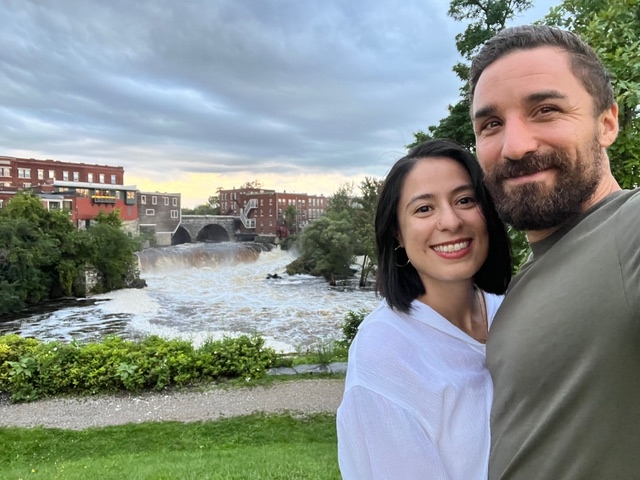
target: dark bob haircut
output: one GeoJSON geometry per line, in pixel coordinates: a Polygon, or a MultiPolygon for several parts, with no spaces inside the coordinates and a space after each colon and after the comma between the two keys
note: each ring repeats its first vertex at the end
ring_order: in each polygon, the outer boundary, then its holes
{"type": "Polygon", "coordinates": [[[479,206],[486,222],[489,238],[489,249],[487,258],[474,277],[475,285],[489,293],[504,294],[511,278],[512,270],[510,243],[505,225],[499,218],[491,198],[483,183],[483,176],[481,168],[474,156],[456,143],[445,139],[436,139],[424,142],[411,149],[407,155],[396,162],[385,179],[378,200],[375,218],[375,228],[378,269],[376,283],[376,293],[384,298],[393,309],[407,313],[410,309],[412,301],[425,293],[425,289],[417,271],[412,264],[400,267],[408,261],[404,249],[394,250],[399,244],[398,206],[406,178],[419,160],[427,158],[440,157],[449,158],[461,164],[469,174],[479,206]]]}

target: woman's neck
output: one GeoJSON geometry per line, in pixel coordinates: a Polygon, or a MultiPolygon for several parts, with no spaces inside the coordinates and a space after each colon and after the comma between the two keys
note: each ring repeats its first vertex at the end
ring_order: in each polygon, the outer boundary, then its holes
{"type": "Polygon", "coordinates": [[[481,291],[477,291],[471,279],[469,282],[450,283],[446,282],[428,285],[426,293],[417,299],[426,304],[450,322],[468,335],[480,342],[485,344],[488,328],[487,313],[483,295],[481,291]]]}

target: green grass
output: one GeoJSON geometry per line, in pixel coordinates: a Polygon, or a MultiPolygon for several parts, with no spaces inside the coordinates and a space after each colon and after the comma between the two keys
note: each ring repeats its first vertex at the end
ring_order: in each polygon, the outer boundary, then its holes
{"type": "Polygon", "coordinates": [[[213,422],[182,423],[174,422],[149,423],[90,429],[79,431],[37,428],[0,428],[0,478],[4,480],[31,479],[83,480],[90,479],[136,479],[155,480],[194,479],[340,480],[336,452],[335,415],[321,414],[302,418],[285,415],[255,415],[226,419],[213,422]]]}

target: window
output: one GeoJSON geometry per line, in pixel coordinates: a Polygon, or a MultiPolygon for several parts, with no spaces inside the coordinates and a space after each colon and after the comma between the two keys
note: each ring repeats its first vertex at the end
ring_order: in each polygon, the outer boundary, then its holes
{"type": "Polygon", "coordinates": [[[38,169],[37,172],[37,176],[38,180],[44,180],[44,170],[42,169],[38,169]]]}
{"type": "Polygon", "coordinates": [[[91,183],[94,181],[93,173],[87,173],[87,180],[90,184],[91,183]]]}
{"type": "Polygon", "coordinates": [[[79,172],[73,172],[73,181],[79,181],[79,172]]]}
{"type": "Polygon", "coordinates": [[[31,169],[19,168],[18,169],[18,178],[24,178],[28,179],[31,178],[31,169]]]}
{"type": "Polygon", "coordinates": [[[178,218],[178,210],[171,210],[171,218],[174,219],[178,218]]]}
{"type": "Polygon", "coordinates": [[[174,197],[172,200],[172,204],[173,206],[177,206],[178,205],[178,201],[177,197],[174,197]]]}
{"type": "Polygon", "coordinates": [[[146,195],[141,195],[140,198],[140,203],[142,204],[146,204],[146,195]]]}
{"type": "Polygon", "coordinates": [[[145,212],[146,215],[149,216],[154,216],[155,214],[155,210],[153,209],[146,209],[145,212]]]}
{"type": "Polygon", "coordinates": [[[164,197],[164,205],[167,206],[169,205],[169,199],[168,197],[164,197]]]}
{"type": "Polygon", "coordinates": [[[152,203],[153,205],[157,205],[157,198],[156,196],[152,196],[152,203]]]}
{"type": "Polygon", "coordinates": [[[24,184],[23,182],[23,188],[29,188],[31,187],[31,183],[29,183],[25,182],[24,184]]]}
{"type": "Polygon", "coordinates": [[[273,215],[273,210],[271,209],[269,209],[269,216],[272,217],[273,215]]]}
{"type": "Polygon", "coordinates": [[[99,183],[105,183],[105,175],[103,174],[99,174],[99,183]]]}
{"type": "Polygon", "coordinates": [[[271,197],[269,200],[269,205],[271,206],[273,204],[273,200],[271,197]]]}
{"type": "Polygon", "coordinates": [[[117,175],[113,174],[111,176],[111,184],[116,184],[116,176],[117,175]]]}
{"type": "Polygon", "coordinates": [[[5,177],[10,177],[11,175],[11,169],[8,167],[0,167],[0,176],[5,177]]]}
{"type": "Polygon", "coordinates": [[[67,171],[63,171],[63,181],[68,181],[69,179],[69,172],[67,171]]]}
{"type": "Polygon", "coordinates": [[[0,208],[3,208],[4,204],[4,200],[2,199],[0,199],[0,208]]]}
{"type": "Polygon", "coordinates": [[[54,179],[56,178],[55,171],[53,170],[49,170],[48,175],[49,173],[49,179],[54,179]]]}
{"type": "Polygon", "coordinates": [[[262,199],[260,199],[260,206],[263,206],[264,204],[264,200],[262,199]]]}
{"type": "Polygon", "coordinates": [[[130,205],[136,204],[135,203],[136,191],[126,191],[126,195],[125,204],[130,205]]]}

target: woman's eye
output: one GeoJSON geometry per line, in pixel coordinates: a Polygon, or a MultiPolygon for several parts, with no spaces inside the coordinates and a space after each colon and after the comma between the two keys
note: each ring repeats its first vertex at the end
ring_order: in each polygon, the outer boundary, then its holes
{"type": "Polygon", "coordinates": [[[433,209],[431,207],[427,205],[424,205],[417,208],[416,213],[427,213],[433,209]]]}
{"type": "Polygon", "coordinates": [[[459,203],[463,205],[475,205],[476,203],[476,201],[474,197],[469,197],[464,197],[459,200],[459,203]]]}

